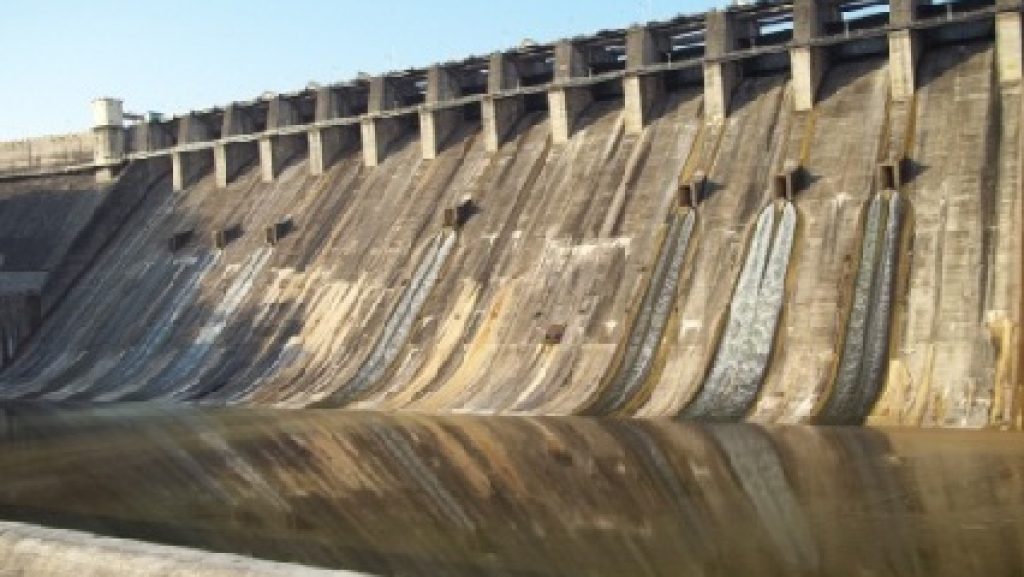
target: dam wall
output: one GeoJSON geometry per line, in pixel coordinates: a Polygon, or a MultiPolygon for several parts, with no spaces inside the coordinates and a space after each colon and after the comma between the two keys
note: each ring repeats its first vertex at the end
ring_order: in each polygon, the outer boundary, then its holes
{"type": "Polygon", "coordinates": [[[0,143],[0,177],[22,174],[44,173],[58,171],[70,171],[91,166],[94,160],[95,148],[95,139],[91,132],[72,134],[47,136],[0,143]]]}
{"type": "Polygon", "coordinates": [[[0,399],[54,402],[170,401],[192,403],[343,407],[436,413],[589,414],[783,422],[864,422],[910,426],[1022,427],[1020,111],[1021,6],[1011,2],[824,2],[807,0],[710,12],[413,70],[126,125],[119,101],[96,101],[95,154],[90,175],[30,177],[0,183],[0,196],[24,199],[24,215],[34,214],[52,184],[87,178],[97,195],[84,209],[59,195],[60,208],[81,221],[25,242],[14,221],[0,229],[0,252],[32,263],[15,269],[47,272],[36,288],[43,312],[0,376],[0,399]],[[36,258],[18,247],[48,246],[36,258]]]}

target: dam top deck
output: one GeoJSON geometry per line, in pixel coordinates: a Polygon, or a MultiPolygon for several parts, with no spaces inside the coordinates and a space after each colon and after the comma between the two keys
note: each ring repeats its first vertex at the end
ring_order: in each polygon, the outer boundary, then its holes
{"type": "Polygon", "coordinates": [[[96,166],[116,166],[129,161],[207,150],[215,147],[304,134],[311,131],[359,125],[363,122],[458,108],[488,100],[520,97],[563,89],[586,88],[625,78],[671,73],[709,65],[761,59],[803,48],[824,48],[875,40],[902,31],[922,31],[990,19],[1000,12],[1020,12],[1021,0],[964,0],[938,4],[919,4],[913,0],[857,0],[834,3],[799,1],[730,8],[725,11],[683,16],[624,29],[603,31],[591,36],[578,36],[553,43],[526,46],[488,56],[476,56],[419,69],[412,69],[273,96],[195,111],[165,120],[144,123],[147,136],[129,138],[123,155],[97,161],[96,166]],[[253,118],[250,126],[238,132],[222,128],[227,109],[242,110],[253,118]],[[208,138],[181,137],[181,124],[186,118],[204,124],[208,138]],[[270,118],[271,100],[294,108],[292,119],[283,121],[270,118]],[[513,83],[503,82],[497,61],[512,62],[517,69],[513,83]],[[562,63],[559,46],[569,46],[580,53],[562,63]],[[709,20],[722,17],[728,23],[725,31],[711,30],[709,20]],[[320,102],[326,98],[346,101],[343,106],[330,106],[320,102]],[[450,90],[435,90],[433,85],[447,81],[455,86],[450,90]],[[436,82],[431,73],[442,74],[446,79],[436,82]],[[812,11],[801,6],[829,6],[812,11]],[[579,68],[574,64],[577,55],[583,64],[579,68]],[[635,34],[645,40],[630,40],[635,34]]]}

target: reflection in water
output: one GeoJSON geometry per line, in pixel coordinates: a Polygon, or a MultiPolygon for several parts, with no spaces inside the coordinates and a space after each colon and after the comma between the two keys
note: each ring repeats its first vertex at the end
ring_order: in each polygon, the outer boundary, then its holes
{"type": "Polygon", "coordinates": [[[1024,565],[1024,437],[985,432],[920,431],[886,432],[871,429],[705,425],[665,421],[629,421],[612,419],[394,416],[336,411],[188,410],[133,407],[62,411],[12,407],[0,411],[0,517],[324,566],[351,568],[384,575],[648,576],[659,575],[1021,575],[1024,565]]]}

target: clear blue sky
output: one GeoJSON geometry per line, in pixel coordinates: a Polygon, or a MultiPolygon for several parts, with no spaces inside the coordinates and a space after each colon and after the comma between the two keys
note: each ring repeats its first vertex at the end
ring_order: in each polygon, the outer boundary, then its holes
{"type": "Polygon", "coordinates": [[[173,113],[256,97],[265,90],[283,91],[301,88],[312,80],[324,83],[350,79],[359,71],[374,73],[428,64],[511,47],[524,38],[544,41],[703,10],[723,3],[706,0],[360,0],[242,0],[155,2],[116,0],[16,0],[4,3],[0,30],[0,140],[88,129],[90,122],[89,101],[98,96],[122,97],[128,110],[173,113]]]}

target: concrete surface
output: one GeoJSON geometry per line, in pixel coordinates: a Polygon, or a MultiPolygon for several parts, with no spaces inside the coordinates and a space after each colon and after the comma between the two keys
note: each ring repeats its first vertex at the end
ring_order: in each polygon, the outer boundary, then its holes
{"type": "Polygon", "coordinates": [[[69,575],[85,577],[358,577],[363,574],[337,570],[326,570],[259,560],[232,554],[210,553],[197,550],[99,536],[71,530],[53,529],[13,522],[0,522],[0,577],[53,577],[69,575]]]}
{"type": "MultiPolygon", "coordinates": [[[[856,50],[830,44],[836,12],[802,1],[796,40],[766,48],[799,56],[788,70],[711,59],[697,61],[688,77],[681,68],[660,69],[665,28],[635,29],[621,37],[629,74],[614,76],[615,35],[479,59],[469,75],[463,63],[371,78],[363,85],[260,100],[176,119],[179,139],[200,140],[171,167],[163,155],[136,160],[100,196],[54,195],[47,188],[71,186],[77,176],[6,180],[0,190],[10,210],[0,211],[0,250],[10,299],[5,316],[20,342],[0,380],[0,399],[53,401],[127,401],[140,400],[479,413],[677,415],[701,395],[713,394],[719,407],[700,411],[702,417],[790,423],[815,420],[837,392],[837,374],[855,352],[859,318],[884,317],[889,348],[881,382],[863,383],[868,394],[852,421],[923,426],[1022,427],[1024,418],[1021,388],[1020,84],[1008,69],[1017,41],[1009,25],[987,12],[970,23],[946,19],[946,28],[913,28],[912,53],[884,51],[914,20],[883,29],[856,50]],[[735,316],[749,312],[740,280],[766,278],[756,257],[758,214],[779,199],[778,180],[793,211],[792,255],[784,265],[777,324],[762,325],[750,358],[735,354],[749,335],[735,316]],[[858,272],[874,266],[864,260],[869,207],[898,191],[902,208],[894,293],[883,302],[858,300],[858,272]],[[708,182],[693,207],[692,233],[683,249],[673,242],[680,187],[698,177],[708,182]],[[32,278],[41,301],[41,325],[27,328],[20,294],[32,278]],[[486,91],[479,118],[460,99],[466,90],[486,91]],[[452,238],[441,233],[455,206],[469,207],[452,238]],[[902,182],[879,184],[879,165],[901,165],[902,182]],[[724,365],[759,367],[740,388],[724,365]],[[263,232],[286,221],[291,227],[268,245],[263,232]],[[699,84],[707,71],[727,71],[711,88],[699,84]],[[643,335],[643,359],[630,351],[631,336],[643,335]],[[629,384],[617,377],[642,366],[643,378],[629,384]],[[348,123],[317,126],[308,138],[308,120],[348,123]],[[735,84],[727,107],[720,99],[735,84]]],[[[749,13],[732,11],[717,25],[723,58],[749,37],[749,13]]]]}

